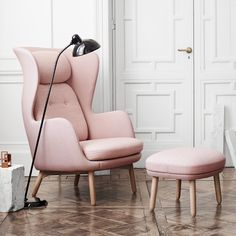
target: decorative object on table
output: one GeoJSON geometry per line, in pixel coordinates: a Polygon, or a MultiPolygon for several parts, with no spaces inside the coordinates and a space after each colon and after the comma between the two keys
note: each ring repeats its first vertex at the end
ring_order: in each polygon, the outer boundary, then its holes
{"type": "MultiPolygon", "coordinates": [[[[68,50],[62,54],[58,61],[58,50],[45,48],[16,48],[14,50],[23,68],[24,79],[23,100],[22,102],[24,122],[31,150],[31,153],[35,153],[35,143],[38,144],[37,158],[35,160],[35,166],[40,172],[37,178],[32,194],[35,198],[42,180],[46,175],[71,173],[76,175],[75,185],[78,184],[80,173],[88,173],[91,204],[96,205],[96,199],[94,177],[94,172],[98,170],[105,170],[120,167],[128,168],[130,176],[132,192],[136,192],[136,188],[133,167],[133,163],[139,160],[141,156],[142,142],[134,138],[134,131],[130,120],[128,114],[122,111],[115,111],[103,113],[93,113],[92,108],[92,101],[95,89],[99,67],[99,60],[97,55],[93,53],[80,57],[75,58],[71,56],[71,52],[68,50]],[[55,61],[59,62],[58,63],[57,71],[53,73],[55,77],[43,128],[40,142],[37,140],[42,114],[45,114],[45,99],[52,84],[50,81],[51,75],[55,61]]],[[[83,46],[76,45],[73,51],[73,56],[81,55],[99,47],[92,47],[88,42],[84,41],[83,46]]],[[[77,36],[72,38],[72,42],[80,41],[80,38],[77,36]]]]}
{"type": "Polygon", "coordinates": [[[6,151],[1,151],[1,156],[0,165],[3,169],[4,167],[4,165],[7,165],[2,163],[5,163],[5,154],[9,153],[6,151]]]}
{"type": "Polygon", "coordinates": [[[223,171],[225,164],[225,158],[223,154],[217,151],[211,149],[205,148],[174,148],[176,149],[165,150],[155,154],[147,158],[146,163],[146,167],[148,175],[152,176],[152,183],[150,201],[150,210],[153,211],[155,207],[156,201],[157,190],[159,177],[169,178],[177,180],[177,192],[176,200],[180,200],[181,190],[181,180],[188,180],[190,184],[190,206],[191,214],[194,218],[196,214],[196,180],[213,176],[217,203],[220,204],[222,200],[220,184],[219,173],[223,171]]]}
{"type": "Polygon", "coordinates": [[[10,153],[4,155],[7,155],[8,167],[11,167],[12,165],[12,158],[10,153]]]}
{"type": "Polygon", "coordinates": [[[2,151],[1,154],[1,161],[0,165],[1,163],[0,167],[5,168],[11,167],[11,154],[6,151],[2,151]]]}
{"type": "Polygon", "coordinates": [[[14,165],[8,168],[0,168],[0,212],[5,212],[16,211],[22,209],[24,206],[24,180],[25,182],[24,175],[24,169],[23,165],[14,165]]]}
{"type": "Polygon", "coordinates": [[[4,154],[8,154],[8,151],[1,151],[1,162],[2,162],[4,155],[4,154]]]}

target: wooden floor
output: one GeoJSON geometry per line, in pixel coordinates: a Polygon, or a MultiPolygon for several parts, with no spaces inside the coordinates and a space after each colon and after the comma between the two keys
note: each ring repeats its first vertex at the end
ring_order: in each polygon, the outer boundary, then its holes
{"type": "Polygon", "coordinates": [[[221,206],[217,206],[215,199],[213,182],[211,178],[197,181],[197,215],[195,219],[190,218],[188,183],[183,183],[182,190],[182,194],[180,202],[175,202],[175,181],[165,180],[160,181],[158,194],[157,207],[154,213],[150,213],[148,209],[151,180],[146,175],[144,170],[136,169],[135,172],[137,183],[138,191],[136,195],[131,194],[127,170],[118,170],[112,171],[112,176],[96,176],[97,206],[92,208],[89,203],[88,179],[85,176],[80,178],[79,188],[73,186],[74,176],[51,177],[47,177],[43,182],[39,192],[39,198],[48,200],[49,204],[47,208],[40,209],[22,210],[11,214],[0,213],[0,235],[8,236],[12,235],[23,236],[61,235],[71,236],[75,235],[84,236],[118,236],[123,235],[127,236],[156,235],[216,235],[227,236],[236,235],[236,172],[234,169],[226,168],[221,176],[222,192],[223,201],[221,206]]]}

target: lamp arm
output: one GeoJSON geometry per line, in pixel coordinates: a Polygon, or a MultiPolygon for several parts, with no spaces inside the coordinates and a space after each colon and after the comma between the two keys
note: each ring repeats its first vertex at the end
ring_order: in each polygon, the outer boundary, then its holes
{"type": "Polygon", "coordinates": [[[25,196],[24,201],[26,206],[27,199],[28,201],[27,197],[29,186],[32,174],[33,167],[35,162],[37,152],[40,139],[42,130],[45,117],[49,100],[53,83],[54,81],[56,70],[58,62],[59,59],[62,53],[68,48],[72,45],[73,45],[73,42],[70,43],[70,44],[65,47],[65,48],[61,50],[56,59],[52,76],[48,92],[46,100],[44,107],[43,113],[38,134],[34,151],[32,161],[29,175],[25,192],[25,196]]]}

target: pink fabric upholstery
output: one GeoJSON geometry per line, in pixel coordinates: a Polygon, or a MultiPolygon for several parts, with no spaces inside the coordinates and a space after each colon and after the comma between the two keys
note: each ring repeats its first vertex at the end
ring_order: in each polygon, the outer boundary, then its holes
{"type": "Polygon", "coordinates": [[[204,178],[210,177],[215,175],[223,171],[224,168],[222,168],[211,172],[209,172],[198,174],[179,174],[171,173],[161,172],[151,171],[147,170],[147,174],[151,176],[161,177],[169,179],[173,179],[188,180],[194,180],[204,178]]]}
{"type": "MultiPolygon", "coordinates": [[[[49,101],[48,108],[46,114],[46,119],[58,117],[64,118],[71,122],[76,133],[78,140],[86,140],[88,137],[88,129],[86,121],[77,98],[72,88],[68,84],[64,83],[54,84],[52,90],[51,95],[49,101]]],[[[40,120],[41,119],[48,91],[49,85],[39,85],[37,92],[34,112],[36,120],[40,120]]]]}
{"type": "MultiPolygon", "coordinates": [[[[47,118],[44,125],[35,164],[36,169],[44,171],[66,172],[87,171],[93,171],[114,168],[132,164],[140,159],[142,146],[140,141],[133,139],[128,143],[132,146],[128,147],[126,142],[113,142],[112,138],[133,138],[134,134],[132,125],[128,116],[125,112],[117,111],[98,114],[93,113],[92,108],[92,101],[96,84],[99,65],[98,55],[94,54],[89,54],[82,57],[73,58],[71,50],[67,50],[59,60],[56,76],[56,80],[52,90],[49,105],[46,116],[47,118]],[[106,155],[100,159],[92,162],[87,156],[85,149],[91,151],[97,148],[97,140],[93,142],[94,138],[99,139],[107,138],[108,144],[99,145],[110,149],[102,150],[106,155]],[[84,150],[78,141],[87,143],[86,147],[84,150]],[[121,143],[125,144],[121,149],[121,143]]],[[[56,57],[59,51],[55,49],[37,48],[16,48],[14,50],[22,66],[24,77],[24,83],[22,99],[22,110],[26,132],[29,142],[31,153],[33,153],[40,123],[39,121],[45,101],[45,96],[52,72],[56,57]]]]}
{"type": "Polygon", "coordinates": [[[143,148],[143,144],[141,141],[134,138],[109,138],[105,139],[96,139],[80,142],[80,144],[85,155],[88,159],[92,161],[105,160],[114,159],[126,156],[137,154],[141,152],[143,148]]]}
{"type": "Polygon", "coordinates": [[[219,152],[210,149],[202,148],[178,148],[162,151],[151,156],[146,160],[146,168],[149,175],[156,176],[179,179],[189,179],[187,180],[202,178],[210,176],[214,173],[218,173],[222,171],[224,167],[225,163],[225,157],[219,152]]]}
{"type": "MultiPolygon", "coordinates": [[[[39,75],[39,83],[42,84],[48,84],[50,83],[53,72],[55,61],[57,57],[58,53],[58,51],[36,51],[32,53],[34,57],[37,64],[39,75]]],[[[71,67],[69,62],[65,55],[62,54],[59,59],[58,62],[57,69],[55,75],[54,83],[61,83],[66,81],[70,78],[71,74],[71,67]]]]}
{"type": "Polygon", "coordinates": [[[82,57],[71,58],[69,50],[67,53],[69,62],[70,60],[72,71],[72,78],[68,82],[74,90],[78,96],[81,106],[84,112],[89,129],[89,139],[107,138],[116,137],[134,137],[134,133],[132,125],[130,120],[127,114],[123,111],[118,111],[102,113],[97,114],[92,112],[92,100],[94,93],[96,82],[98,70],[99,63],[97,55],[92,53],[82,57]]]}
{"type": "Polygon", "coordinates": [[[92,161],[92,163],[99,163],[99,168],[100,170],[104,170],[108,169],[117,168],[118,166],[122,167],[123,166],[127,166],[138,161],[141,157],[141,153],[137,153],[139,154],[132,155],[124,158],[125,157],[121,158],[113,159],[101,161],[92,161]]]}
{"type": "Polygon", "coordinates": [[[97,114],[91,113],[87,113],[88,121],[90,129],[89,135],[89,139],[109,138],[116,137],[134,137],[134,133],[132,125],[130,120],[127,114],[123,111],[113,111],[111,112],[101,113],[97,114]]]}

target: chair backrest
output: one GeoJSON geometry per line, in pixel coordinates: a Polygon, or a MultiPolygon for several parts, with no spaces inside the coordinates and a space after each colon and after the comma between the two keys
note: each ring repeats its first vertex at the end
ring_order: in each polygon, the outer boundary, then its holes
{"type": "MultiPolygon", "coordinates": [[[[92,100],[96,83],[98,68],[98,58],[96,54],[91,54],[77,58],[73,58],[70,49],[67,52],[63,53],[59,59],[51,94],[46,115],[46,118],[62,117],[70,121],[74,128],[79,141],[86,140],[88,137],[88,126],[86,120],[91,112],[92,100]]],[[[23,70],[24,78],[24,85],[22,101],[23,111],[23,116],[27,134],[29,137],[27,130],[31,128],[29,123],[35,120],[40,120],[41,118],[48,91],[49,85],[51,79],[56,58],[60,50],[53,49],[37,48],[16,48],[15,52],[19,59],[23,70]]]]}
{"type": "MultiPolygon", "coordinates": [[[[80,140],[86,140],[88,136],[88,129],[86,121],[77,97],[73,89],[66,83],[71,77],[71,65],[66,56],[62,54],[58,62],[55,78],[50,97],[46,114],[46,118],[62,117],[70,121],[74,128],[79,141],[80,140]]],[[[38,69],[39,75],[39,83],[37,91],[34,109],[34,116],[37,121],[41,119],[51,79],[55,62],[58,52],[56,51],[37,51],[32,53],[32,54],[36,61],[38,69]]]]}

